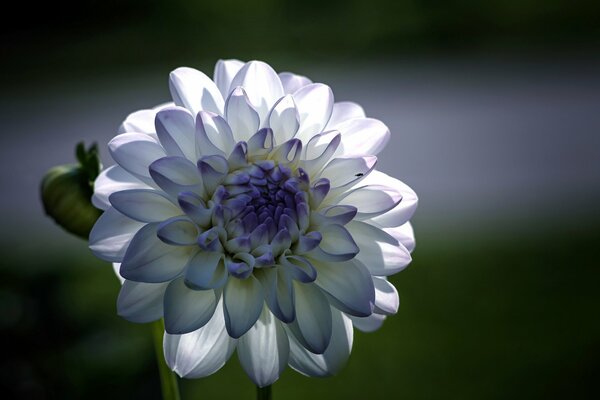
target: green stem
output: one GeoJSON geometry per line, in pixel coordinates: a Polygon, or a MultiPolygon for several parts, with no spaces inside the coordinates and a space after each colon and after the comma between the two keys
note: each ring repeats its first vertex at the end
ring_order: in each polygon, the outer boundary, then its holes
{"type": "Polygon", "coordinates": [[[263,387],[262,388],[257,386],[257,400],[272,400],[272,394],[271,385],[263,387]]]}
{"type": "Polygon", "coordinates": [[[159,372],[161,385],[162,395],[163,400],[180,400],[179,390],[176,376],[169,368],[165,361],[163,353],[163,346],[164,324],[162,319],[152,323],[153,339],[159,372]]]}

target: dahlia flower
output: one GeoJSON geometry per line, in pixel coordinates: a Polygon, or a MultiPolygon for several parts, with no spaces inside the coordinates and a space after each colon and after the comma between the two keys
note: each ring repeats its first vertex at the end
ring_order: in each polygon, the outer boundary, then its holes
{"type": "Polygon", "coordinates": [[[377,155],[389,141],[390,132],[382,122],[366,117],[362,108],[353,102],[335,102],[330,87],[298,75],[276,72],[264,62],[218,61],[213,79],[193,68],[179,68],[170,73],[169,87],[174,102],[129,114],[108,146],[116,165],[103,170],[95,182],[93,204],[105,211],[90,233],[90,248],[96,256],[114,263],[124,281],[117,302],[118,314],[130,321],[142,323],[165,318],[164,352],[168,366],[182,377],[199,378],[216,372],[236,350],[243,369],[259,387],[273,384],[287,365],[307,376],[325,376],[337,373],[352,352],[353,328],[370,332],[380,327],[387,315],[396,313],[399,303],[397,291],[387,278],[409,264],[415,240],[409,220],[417,205],[417,196],[408,186],[376,169],[377,155]]]}

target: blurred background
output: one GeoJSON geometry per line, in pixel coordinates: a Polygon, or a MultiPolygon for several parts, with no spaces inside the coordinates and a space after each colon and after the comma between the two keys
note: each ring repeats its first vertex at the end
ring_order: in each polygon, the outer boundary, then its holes
{"type": "MultiPolygon", "coordinates": [[[[218,58],[263,59],[279,71],[291,70],[332,86],[337,99],[362,103],[368,115],[383,120],[393,132],[389,146],[380,154],[379,168],[407,182],[421,196],[414,222],[418,245],[411,266],[391,279],[400,292],[401,310],[374,334],[355,333],[355,347],[347,368],[333,379],[308,379],[288,369],[274,387],[275,399],[395,398],[414,399],[511,399],[597,398],[597,363],[600,356],[599,282],[600,196],[600,5],[598,1],[475,0],[265,1],[224,0],[217,2],[178,0],[81,0],[11,3],[0,26],[0,91],[2,215],[0,285],[0,329],[3,349],[0,361],[0,381],[3,398],[44,399],[159,399],[160,395],[149,326],[131,324],[116,316],[115,303],[119,285],[109,266],[93,258],[84,241],[70,236],[44,216],[38,193],[40,179],[49,167],[74,161],[73,148],[79,140],[98,141],[106,165],[110,164],[105,146],[127,113],[169,100],[167,72],[184,64],[210,74],[218,58]]],[[[252,399],[255,390],[234,356],[222,371],[206,379],[180,382],[184,399],[252,399]]]]}

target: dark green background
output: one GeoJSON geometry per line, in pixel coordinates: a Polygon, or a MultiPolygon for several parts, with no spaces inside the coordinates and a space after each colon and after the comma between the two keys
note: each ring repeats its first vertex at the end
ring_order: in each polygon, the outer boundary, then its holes
{"type": "Polygon", "coordinates": [[[220,58],[291,60],[296,64],[333,61],[368,62],[401,58],[411,54],[460,54],[465,52],[518,51],[522,54],[596,48],[600,40],[600,3],[593,0],[551,0],[547,1],[527,0],[368,0],[248,1],[244,0],[199,1],[186,0],[65,0],[50,2],[13,2],[0,27],[0,39],[5,80],[14,83],[15,74],[66,75],[83,75],[91,71],[104,73],[108,70],[122,71],[126,69],[162,65],[175,67],[184,64],[194,65],[220,58]]]}
{"type": "MultiPolygon", "coordinates": [[[[541,73],[562,75],[562,70],[549,65],[577,58],[590,70],[589,58],[597,59],[600,36],[599,1],[539,1],[411,0],[260,2],[229,0],[218,2],[116,0],[71,2],[17,3],[0,27],[2,120],[11,117],[10,104],[52,104],[58,114],[54,120],[41,119],[35,106],[19,108],[43,130],[21,137],[3,128],[3,189],[23,198],[23,205],[3,206],[5,224],[0,236],[0,328],[3,347],[0,362],[1,397],[9,399],[158,399],[160,395],[149,326],[133,324],[116,317],[115,302],[119,287],[110,267],[92,257],[83,241],[72,238],[44,218],[35,195],[43,170],[55,163],[69,163],[72,142],[30,174],[12,173],[15,163],[34,166],[60,126],[67,126],[75,113],[93,114],[93,107],[108,108],[106,92],[120,95],[119,88],[104,85],[114,76],[122,83],[135,76],[131,110],[159,102],[165,93],[139,89],[146,73],[153,86],[173,68],[182,64],[200,67],[209,72],[217,58],[264,59],[286,69],[317,71],[324,67],[333,78],[338,69],[390,70],[389,65],[403,64],[419,80],[419,66],[446,68],[436,60],[451,59],[453,68],[472,64],[470,60],[511,58],[524,65],[534,58],[541,73]],[[61,103],[68,92],[102,93],[96,102],[79,104],[76,95],[71,102],[61,103]],[[11,149],[17,145],[33,150],[15,155],[11,149]],[[6,156],[19,158],[8,164],[6,156]]],[[[552,196],[533,198],[529,209],[502,210],[481,220],[468,206],[463,214],[446,216],[429,208],[432,196],[420,189],[419,170],[395,170],[396,154],[383,152],[385,170],[415,184],[422,201],[415,218],[417,248],[410,268],[391,278],[401,294],[401,310],[376,333],[355,335],[355,346],[347,368],[333,379],[308,379],[288,369],[274,387],[275,399],[537,399],[594,398],[600,349],[598,241],[600,234],[598,179],[581,182],[591,190],[575,196],[558,184],[552,196]]],[[[241,369],[235,355],[223,369],[207,379],[180,382],[184,399],[251,399],[255,389],[241,369]]],[[[474,149],[450,148],[446,151],[467,155],[488,144],[474,141],[474,149]]],[[[587,149],[583,144],[569,156],[576,159],[598,144],[597,139],[587,149]]],[[[384,121],[394,116],[392,111],[368,110],[384,121]]],[[[574,117],[564,125],[586,127],[586,120],[574,117]]],[[[447,86],[458,91],[468,77],[447,86]]],[[[563,132],[569,141],[576,133],[574,128],[563,132]]],[[[361,78],[368,97],[369,75],[361,78]]],[[[341,93],[354,82],[340,81],[341,93]]],[[[574,89],[566,94],[575,100],[581,95],[574,89]]],[[[548,166],[566,161],[548,157],[548,166]]],[[[449,179],[470,179],[469,172],[449,179]]],[[[105,121],[107,126],[117,126],[120,120],[105,121]]]]}

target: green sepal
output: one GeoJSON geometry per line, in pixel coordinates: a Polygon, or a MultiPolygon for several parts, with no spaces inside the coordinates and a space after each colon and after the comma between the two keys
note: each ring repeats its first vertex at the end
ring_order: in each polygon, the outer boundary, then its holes
{"type": "Polygon", "coordinates": [[[45,212],[59,225],[69,232],[83,238],[87,239],[92,228],[102,211],[93,206],[91,199],[93,192],[93,184],[101,169],[97,147],[95,143],[86,151],[83,141],[76,146],[75,154],[79,163],[57,166],[50,169],[43,178],[41,184],[41,196],[45,212]]]}

